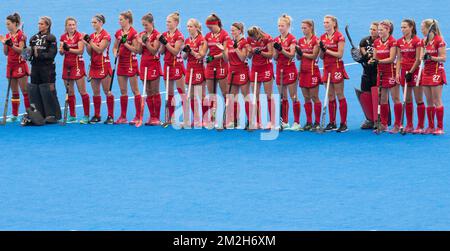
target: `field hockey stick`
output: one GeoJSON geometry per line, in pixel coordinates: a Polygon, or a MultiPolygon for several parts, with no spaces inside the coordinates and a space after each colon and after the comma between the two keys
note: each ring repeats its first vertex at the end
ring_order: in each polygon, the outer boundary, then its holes
{"type": "Polygon", "coordinates": [[[108,92],[110,95],[112,88],[114,79],[116,70],[117,68],[117,62],[119,57],[120,47],[122,44],[122,40],[120,40],[116,51],[116,55],[114,61],[114,66],[111,78],[109,88],[109,92],[108,92]]]}
{"type": "Polygon", "coordinates": [[[166,128],[169,124],[169,119],[172,119],[170,118],[169,117],[169,106],[168,102],[169,90],[169,72],[170,68],[171,67],[167,66],[166,71],[166,87],[165,104],[165,120],[163,124],[162,125],[163,128],[166,128]]]}
{"type": "Polygon", "coordinates": [[[11,87],[12,72],[12,68],[11,66],[9,74],[7,90],[6,95],[4,109],[3,116],[3,120],[2,125],[6,125],[7,115],[8,110],[9,98],[11,87]]]}
{"type": "Polygon", "coordinates": [[[282,132],[283,130],[283,104],[282,106],[283,102],[284,89],[283,80],[283,69],[281,69],[280,72],[280,105],[280,112],[279,117],[280,115],[280,126],[279,131],[282,132]]]}
{"type": "Polygon", "coordinates": [[[215,67],[213,70],[213,92],[214,97],[213,99],[215,102],[215,106],[212,107],[211,116],[211,121],[213,124],[213,125],[215,124],[216,116],[217,97],[217,70],[215,67]]]}
{"type": "MultiPolygon", "coordinates": [[[[255,115],[256,123],[257,123],[258,112],[257,101],[257,85],[258,83],[257,79],[258,75],[258,72],[255,72],[254,90],[253,100],[253,104],[252,105],[254,108],[254,110],[251,115],[252,119],[254,118],[253,113],[257,114],[255,115]]],[[[253,131],[250,125],[250,122],[248,118],[247,119],[247,127],[249,132],[253,131]]],[[[255,129],[257,129],[256,127],[255,125],[255,129]]]]}
{"type": "Polygon", "coordinates": [[[320,133],[324,133],[325,131],[324,127],[325,123],[325,119],[326,113],[329,103],[329,92],[331,77],[331,73],[328,73],[327,81],[326,85],[326,90],[324,100],[324,105],[322,109],[321,121],[320,122],[320,127],[318,131],[320,133]]]}
{"type": "Polygon", "coordinates": [[[88,67],[87,82],[91,83],[89,82],[91,82],[91,78],[89,72],[90,74],[91,63],[89,63],[88,67]]]}
{"type": "MultiPolygon", "coordinates": [[[[66,80],[68,81],[64,80],[65,87],[66,89],[65,98],[65,102],[64,109],[63,120],[61,124],[62,125],[66,125],[67,121],[68,114],[69,98],[69,89],[70,79],[66,80]]],[[[68,70],[68,78],[70,78],[70,67],[68,70]]]]}
{"type": "MultiPolygon", "coordinates": [[[[226,100],[224,107],[223,116],[223,120],[222,122],[223,126],[217,128],[218,131],[222,131],[222,130],[226,129],[226,124],[227,112],[227,108],[229,105],[230,98],[229,96],[226,100]]],[[[231,78],[229,82],[229,86],[228,91],[224,96],[226,97],[227,96],[231,93],[232,83],[234,76],[234,72],[231,72],[231,78]]]]}
{"type": "MultiPolygon", "coordinates": [[[[185,121],[187,120],[190,125],[191,119],[190,114],[190,110],[189,108],[191,100],[190,98],[191,94],[192,83],[193,79],[193,68],[190,69],[190,74],[188,88],[187,99],[186,97],[187,102],[186,107],[187,107],[184,115],[185,121]]],[[[195,108],[194,110],[194,119],[195,117],[195,108]]],[[[194,105],[195,107],[195,104],[194,105]]]]}
{"type": "Polygon", "coordinates": [[[382,85],[383,73],[380,73],[380,78],[378,90],[378,97],[377,114],[377,127],[376,132],[378,135],[381,131],[381,99],[382,85]]]}
{"type": "MultiPolygon", "coordinates": [[[[402,110],[401,119],[401,123],[400,134],[405,136],[406,132],[403,126],[404,124],[404,119],[406,107],[406,98],[408,86],[408,84],[405,78],[405,84],[403,96],[402,110]]],[[[406,72],[407,75],[410,72],[406,72]]]]}
{"type": "Polygon", "coordinates": [[[147,67],[145,67],[144,72],[144,80],[143,89],[140,107],[141,107],[141,110],[139,115],[139,119],[135,126],[138,127],[142,126],[143,122],[144,111],[145,105],[145,98],[147,97],[146,93],[147,79],[147,67]]]}

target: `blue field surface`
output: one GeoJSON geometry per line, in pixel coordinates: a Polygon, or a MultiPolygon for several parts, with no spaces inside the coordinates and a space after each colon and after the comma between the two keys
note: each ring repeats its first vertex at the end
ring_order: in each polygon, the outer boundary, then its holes
{"type": "MultiPolygon", "coordinates": [[[[261,140],[265,132],[197,130],[178,130],[170,128],[70,124],[66,126],[22,127],[14,123],[0,128],[0,230],[412,230],[448,230],[450,226],[450,170],[448,166],[450,143],[449,128],[445,136],[379,135],[358,129],[364,117],[353,90],[360,85],[361,66],[352,63],[347,42],[344,61],[350,78],[346,83],[345,91],[349,107],[348,123],[350,130],[345,134],[331,133],[324,134],[283,132],[274,140],[261,140]]],[[[235,21],[242,21],[246,26],[258,25],[272,35],[277,35],[277,18],[284,12],[294,17],[293,35],[301,37],[300,23],[302,19],[311,18],[315,20],[318,34],[323,33],[322,18],[328,13],[338,17],[341,29],[349,23],[354,42],[366,35],[371,21],[389,18],[395,23],[394,37],[400,37],[400,20],[412,16],[417,22],[430,17],[439,20],[445,39],[450,35],[450,17],[447,11],[436,11],[448,6],[448,1],[413,2],[402,0],[385,3],[353,1],[278,2],[268,1],[102,1],[30,1],[0,1],[0,17],[5,17],[15,11],[21,14],[25,23],[25,32],[29,35],[35,34],[39,15],[50,15],[54,20],[52,31],[58,38],[62,34],[64,21],[68,15],[78,18],[80,31],[91,33],[90,20],[95,13],[103,13],[108,21],[104,28],[112,34],[118,29],[118,15],[121,11],[131,9],[135,15],[135,27],[141,31],[140,17],[149,11],[154,14],[158,31],[165,31],[165,17],[177,9],[181,14],[180,30],[187,36],[185,22],[193,16],[203,21],[213,11],[222,17],[226,30],[235,21]]],[[[64,87],[61,80],[62,56],[57,56],[57,85],[60,102],[64,99],[64,87]]],[[[0,107],[3,109],[7,79],[0,80],[0,107]]],[[[450,107],[450,90],[444,86],[443,98],[445,107],[450,107]]],[[[6,58],[0,56],[0,76],[5,76],[6,58]]],[[[129,100],[128,119],[134,117],[134,100],[129,100]]],[[[113,93],[119,98],[118,84],[114,82],[113,93]]],[[[102,105],[102,117],[106,119],[106,104],[102,105]]],[[[446,114],[443,125],[448,128],[450,121],[446,114]]],[[[116,117],[120,111],[119,102],[116,102],[116,117]]],[[[1,24],[0,34],[5,34],[6,28],[1,24]]],[[[302,106],[301,122],[306,121],[302,106]]],[[[81,98],[77,95],[77,102],[81,105],[81,98]]],[[[76,111],[82,115],[82,107],[76,111]]],[[[323,99],[323,88],[319,96],[323,99]]]]}

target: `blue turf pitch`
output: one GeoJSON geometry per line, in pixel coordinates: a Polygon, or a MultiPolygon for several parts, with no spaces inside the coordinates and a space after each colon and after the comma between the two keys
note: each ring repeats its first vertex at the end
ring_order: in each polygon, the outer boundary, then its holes
{"type": "MultiPolygon", "coordinates": [[[[261,141],[259,132],[248,133],[240,130],[220,132],[204,130],[179,130],[148,127],[136,128],[128,126],[78,125],[21,128],[17,125],[8,125],[0,130],[0,229],[29,229],[96,230],[101,229],[200,230],[332,230],[336,229],[361,230],[448,229],[450,225],[450,170],[448,166],[450,137],[384,135],[376,136],[369,132],[359,130],[362,114],[352,88],[359,86],[361,66],[351,65],[346,67],[351,79],[345,83],[349,107],[349,132],[344,134],[330,133],[324,135],[285,132],[273,141],[261,141]]],[[[276,18],[285,11],[294,17],[294,35],[300,36],[299,24],[303,18],[314,18],[319,33],[324,32],[321,26],[322,16],[330,13],[339,17],[341,27],[349,23],[355,41],[367,34],[370,21],[391,18],[396,25],[395,36],[400,37],[399,24],[403,17],[413,17],[418,21],[431,16],[439,20],[445,37],[450,36],[449,15],[443,11],[436,11],[437,5],[447,6],[446,1],[420,2],[401,1],[387,2],[380,6],[375,3],[321,1],[302,3],[295,1],[284,1],[276,4],[262,1],[150,1],[97,1],[94,6],[91,1],[78,1],[77,6],[66,0],[56,2],[22,1],[16,7],[5,1],[0,2],[0,16],[4,17],[14,11],[21,12],[25,22],[25,30],[28,35],[36,31],[38,15],[51,15],[54,22],[53,32],[59,37],[62,32],[65,17],[71,15],[79,18],[79,31],[90,31],[90,17],[101,11],[107,18],[106,29],[111,33],[117,29],[117,16],[120,11],[130,9],[136,14],[136,26],[141,30],[138,18],[148,11],[154,13],[158,30],[164,30],[164,17],[172,11],[179,10],[182,16],[181,29],[185,35],[185,23],[190,16],[203,20],[213,10],[223,17],[226,29],[235,21],[242,21],[247,25],[259,25],[272,35],[276,35],[276,18]]],[[[0,85],[0,106],[3,107],[6,85],[6,78],[0,85]]],[[[444,87],[444,105],[450,108],[448,87],[444,87]]],[[[5,75],[5,57],[0,58],[0,77],[5,75]]],[[[62,58],[57,56],[57,72],[60,79],[62,58]]],[[[59,97],[63,100],[63,83],[58,79],[59,97]]],[[[135,113],[132,99],[129,104],[129,120],[135,113]]],[[[348,44],[344,63],[351,63],[348,44]]],[[[450,121],[446,115],[444,123],[448,127],[450,121]]],[[[4,34],[6,29],[1,25],[0,33],[4,34]]],[[[119,95],[116,81],[114,92],[119,95]]],[[[120,109],[116,102],[116,116],[120,109]]]]}

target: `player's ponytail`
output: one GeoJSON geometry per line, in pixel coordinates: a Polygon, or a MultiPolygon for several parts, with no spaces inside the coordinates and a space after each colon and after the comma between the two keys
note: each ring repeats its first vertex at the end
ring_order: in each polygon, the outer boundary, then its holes
{"type": "Polygon", "coordinates": [[[21,22],[21,18],[19,14],[18,13],[14,13],[10,15],[8,15],[6,19],[15,24],[16,24],[16,28],[17,27],[19,26],[21,22]]]}
{"type": "Polygon", "coordinates": [[[152,14],[150,13],[148,13],[144,15],[141,19],[141,20],[146,21],[149,23],[153,24],[154,22],[154,18],[152,14]]]}
{"type": "Polygon", "coordinates": [[[282,22],[287,23],[285,24],[289,27],[291,27],[292,21],[292,17],[286,14],[283,14],[279,17],[278,22],[278,23],[282,22]]]}
{"type": "Polygon", "coordinates": [[[336,17],[332,15],[326,15],[325,18],[330,19],[334,24],[334,30],[337,31],[339,30],[338,21],[337,17],[336,17]]]}
{"type": "Polygon", "coordinates": [[[431,29],[430,28],[434,21],[434,25],[432,32],[433,32],[437,35],[441,37],[442,37],[441,31],[439,27],[438,21],[433,19],[425,19],[422,23],[424,24],[427,29],[431,29]]]}
{"type": "Polygon", "coordinates": [[[96,19],[103,24],[107,23],[106,22],[106,20],[104,16],[105,15],[100,14],[98,14],[93,17],[96,19]]]}
{"type": "Polygon", "coordinates": [[[240,22],[236,22],[232,24],[232,26],[238,29],[241,33],[242,35],[244,31],[244,24],[240,22]]]}
{"type": "Polygon", "coordinates": [[[65,21],[65,32],[68,32],[67,27],[68,23],[71,21],[75,22],[75,24],[77,24],[77,20],[73,17],[67,17],[65,21]]]}
{"type": "Polygon", "coordinates": [[[311,19],[305,19],[307,20],[303,20],[302,23],[306,24],[311,27],[312,33],[312,35],[315,35],[315,28],[314,21],[311,19]]]}
{"type": "Polygon", "coordinates": [[[222,23],[220,18],[214,13],[213,13],[209,15],[206,20],[206,25],[218,25],[222,30],[222,23]]]}
{"type": "Polygon", "coordinates": [[[180,21],[180,14],[177,10],[176,12],[174,12],[170,14],[169,14],[167,18],[169,18],[176,22],[177,24],[178,25],[180,21]]]}
{"type": "Polygon", "coordinates": [[[120,15],[129,21],[130,25],[134,24],[133,23],[133,15],[131,10],[130,10],[120,13],[120,15]]]}
{"type": "Polygon", "coordinates": [[[412,28],[412,36],[410,37],[413,37],[417,35],[416,23],[415,22],[413,19],[403,19],[402,22],[407,23],[410,28],[412,28]]]}
{"type": "Polygon", "coordinates": [[[389,20],[384,20],[380,22],[379,25],[383,26],[388,29],[389,29],[389,34],[392,35],[394,31],[394,24],[389,20]]]}
{"type": "Polygon", "coordinates": [[[197,19],[193,18],[192,18],[188,20],[187,24],[190,25],[194,26],[199,34],[202,34],[202,28],[201,24],[197,19]]]}
{"type": "Polygon", "coordinates": [[[250,27],[247,31],[248,36],[251,36],[249,37],[260,39],[258,38],[263,38],[265,33],[260,29],[262,28],[255,26],[250,27]]]}

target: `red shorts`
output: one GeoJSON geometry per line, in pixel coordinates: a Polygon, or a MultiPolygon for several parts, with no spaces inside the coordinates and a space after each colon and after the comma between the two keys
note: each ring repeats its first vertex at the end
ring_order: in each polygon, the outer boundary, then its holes
{"type": "Polygon", "coordinates": [[[112,76],[112,69],[110,63],[104,63],[106,64],[102,67],[103,66],[96,66],[91,64],[89,71],[89,76],[93,79],[103,79],[108,76],[112,76]]]}
{"type": "Polygon", "coordinates": [[[185,75],[185,71],[184,64],[182,63],[176,63],[175,65],[171,64],[169,65],[166,63],[164,63],[164,67],[163,72],[164,72],[163,77],[164,80],[166,80],[167,74],[167,67],[169,67],[169,80],[177,80],[181,78],[182,78],[183,75],[185,75]]]}
{"type": "MultiPolygon", "coordinates": [[[[397,85],[394,74],[391,72],[383,72],[383,77],[382,82],[381,84],[383,88],[391,88],[397,85]]],[[[381,85],[380,84],[380,72],[378,72],[377,77],[377,86],[381,85]]]]}
{"type": "Polygon", "coordinates": [[[283,85],[288,85],[296,83],[298,78],[298,71],[297,73],[296,65],[293,63],[289,65],[282,65],[282,66],[277,64],[276,69],[276,81],[277,85],[280,85],[281,68],[282,70],[283,68],[283,85]]]}
{"type": "Polygon", "coordinates": [[[192,85],[196,85],[201,84],[205,81],[205,70],[203,66],[196,66],[192,67],[189,65],[188,64],[186,75],[186,80],[185,78],[186,84],[189,84],[190,79],[190,75],[191,67],[193,70],[192,85]]]}
{"type": "Polygon", "coordinates": [[[206,79],[214,79],[214,68],[216,68],[216,79],[224,79],[228,74],[228,64],[226,63],[221,59],[219,60],[215,60],[212,62],[206,65],[205,73],[206,79]]]}
{"type": "MultiPolygon", "coordinates": [[[[413,73],[413,77],[411,82],[408,82],[408,87],[412,87],[416,86],[416,82],[418,77],[418,70],[417,70],[413,73]]],[[[405,85],[405,81],[406,69],[405,70],[401,69],[400,78],[400,82],[401,86],[403,86],[405,85]]],[[[420,83],[419,84],[420,86],[420,83]]]]}
{"type": "Polygon", "coordinates": [[[119,58],[119,63],[117,67],[117,75],[120,76],[133,77],[139,75],[139,71],[138,64],[137,60],[132,60],[130,64],[130,62],[126,62],[122,63],[121,62],[126,60],[121,60],[121,58],[119,58]]]}
{"type": "Polygon", "coordinates": [[[20,62],[22,63],[7,64],[7,70],[6,75],[7,73],[7,78],[12,78],[16,79],[21,78],[25,76],[29,76],[30,74],[28,66],[26,62],[20,62]],[[12,69],[12,76],[10,76],[10,73],[12,69]]]}
{"type": "Polygon", "coordinates": [[[274,76],[273,68],[273,64],[268,64],[264,65],[253,65],[251,69],[250,77],[250,81],[253,82],[255,81],[255,75],[256,71],[258,73],[257,77],[257,81],[260,83],[261,82],[268,82],[272,80],[273,80],[274,76]]]}
{"type": "Polygon", "coordinates": [[[147,81],[152,81],[160,78],[163,74],[161,67],[160,61],[156,61],[152,60],[150,61],[141,61],[140,68],[140,78],[143,82],[145,75],[144,77],[145,71],[146,66],[147,68],[147,81]]]}
{"type": "Polygon", "coordinates": [[[320,83],[321,85],[322,81],[319,69],[317,67],[317,71],[315,68],[314,72],[309,71],[305,72],[300,71],[299,76],[299,86],[302,88],[312,88],[317,87],[320,83]]]}
{"type": "Polygon", "coordinates": [[[62,79],[67,80],[78,80],[86,76],[84,61],[79,61],[78,64],[64,64],[63,66],[63,70],[62,79]]]}
{"type": "Polygon", "coordinates": [[[436,74],[429,74],[425,72],[422,73],[421,81],[421,85],[424,86],[436,86],[446,84],[446,76],[445,71],[440,69],[436,74]]]}
{"type": "Polygon", "coordinates": [[[327,83],[328,79],[328,75],[330,72],[331,76],[330,81],[331,83],[336,84],[340,83],[344,81],[344,79],[349,79],[348,75],[345,70],[343,62],[338,64],[333,64],[329,66],[325,66],[323,71],[322,80],[323,83],[327,83]]]}
{"type": "Polygon", "coordinates": [[[249,79],[249,69],[247,65],[243,66],[237,66],[239,67],[234,66],[230,66],[230,70],[227,78],[229,83],[231,83],[235,85],[244,85],[248,83],[249,79]],[[231,79],[231,75],[233,74],[233,79],[231,79]]]}

